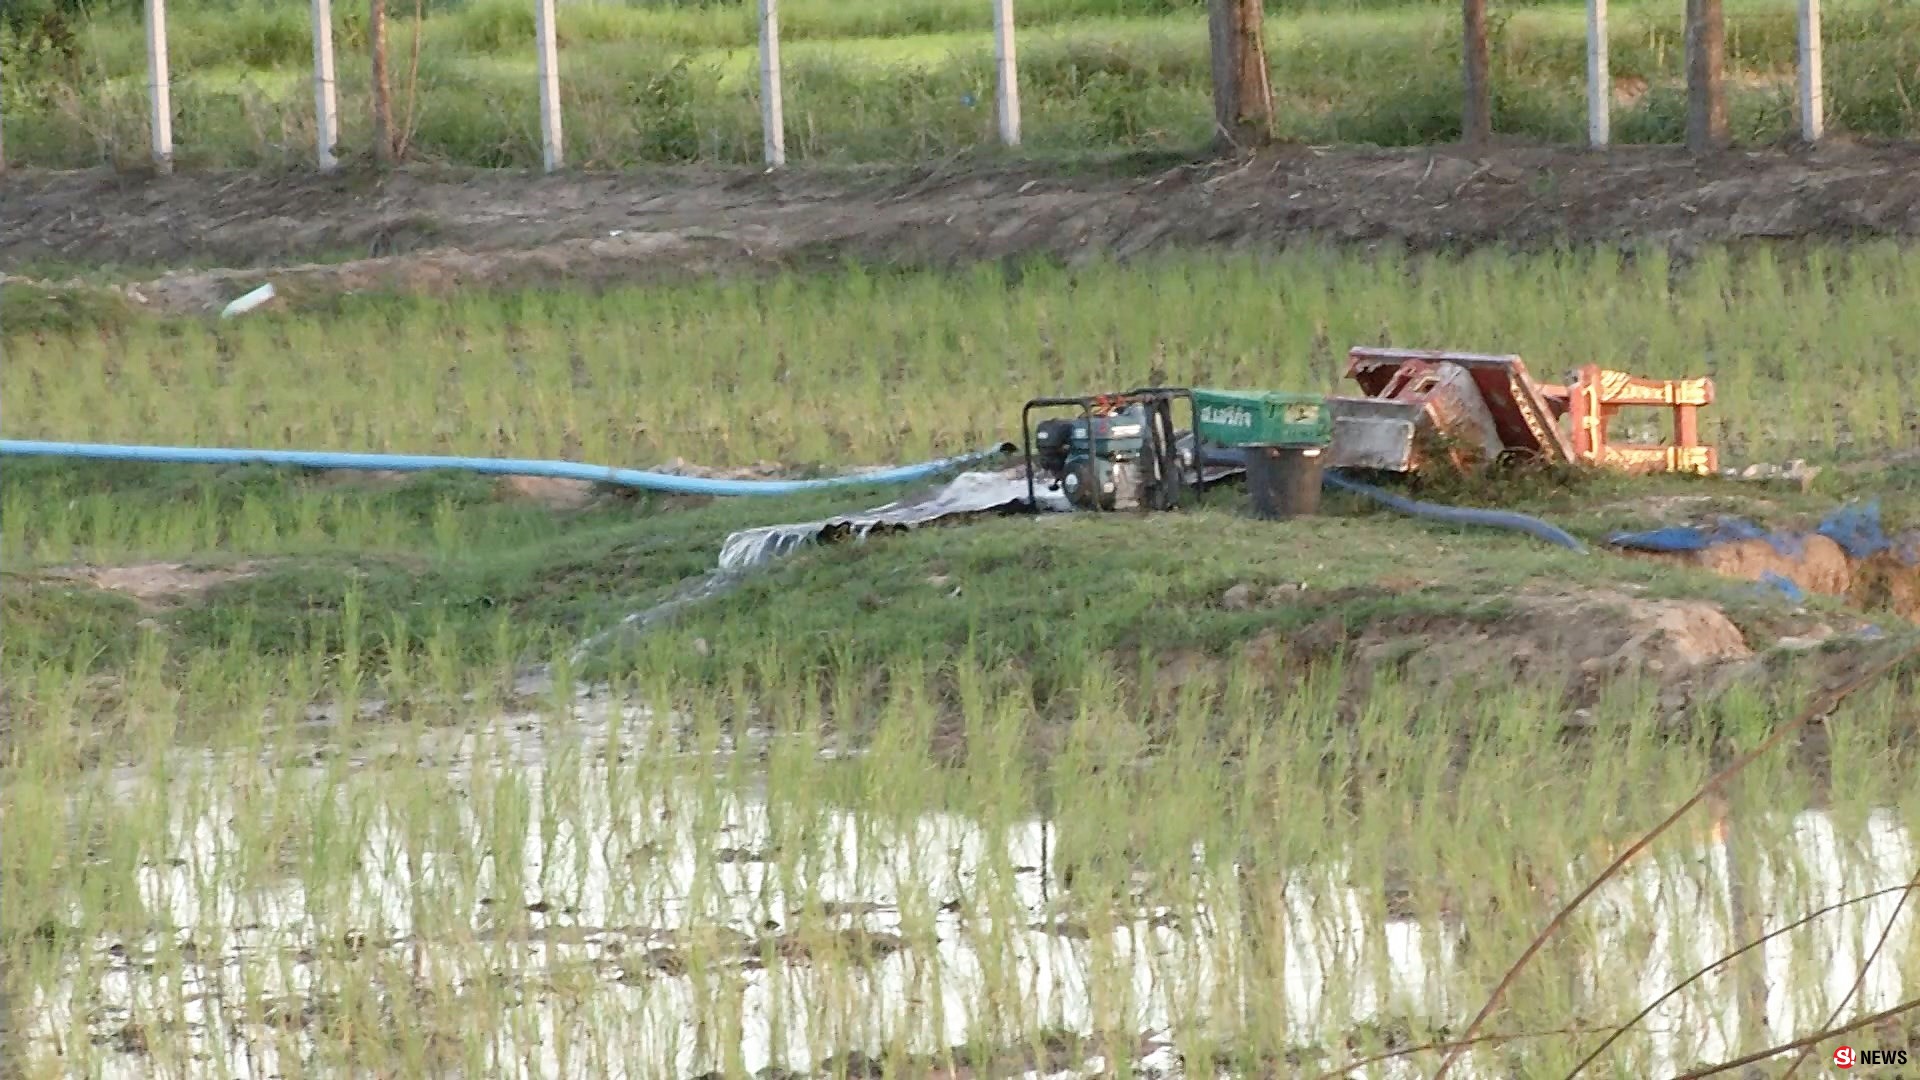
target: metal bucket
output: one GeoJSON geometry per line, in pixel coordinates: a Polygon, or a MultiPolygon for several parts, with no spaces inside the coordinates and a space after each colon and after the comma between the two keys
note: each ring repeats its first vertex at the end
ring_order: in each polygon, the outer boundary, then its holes
{"type": "Polygon", "coordinates": [[[1280,519],[1317,514],[1321,496],[1324,453],[1322,447],[1255,446],[1246,449],[1246,478],[1255,516],[1267,519],[1280,519]]]}

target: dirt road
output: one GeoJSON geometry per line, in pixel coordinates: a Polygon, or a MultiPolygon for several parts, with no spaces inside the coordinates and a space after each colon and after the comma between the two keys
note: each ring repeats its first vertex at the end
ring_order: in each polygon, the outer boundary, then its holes
{"type": "Polygon", "coordinates": [[[167,177],[27,171],[0,178],[0,272],[19,274],[97,267],[195,268],[139,284],[135,299],[168,310],[194,310],[225,299],[270,268],[283,291],[513,285],[564,278],[601,282],[814,264],[838,259],[940,266],[1026,255],[1123,258],[1168,247],[1268,248],[1309,240],[1418,249],[1650,243],[1683,250],[1714,241],[1920,235],[1920,146],[1832,146],[1813,151],[1736,152],[1701,161],[1670,148],[1624,148],[1603,153],[1517,148],[1476,156],[1455,150],[1377,151],[1282,148],[1252,159],[1141,169],[1064,170],[1033,165],[904,170],[759,172],[703,169],[544,177],[498,172],[409,171],[394,175],[204,174],[167,177]]]}

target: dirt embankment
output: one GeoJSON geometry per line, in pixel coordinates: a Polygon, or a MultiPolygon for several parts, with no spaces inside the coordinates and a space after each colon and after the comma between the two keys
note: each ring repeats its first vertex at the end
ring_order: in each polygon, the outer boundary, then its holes
{"type": "Polygon", "coordinates": [[[570,279],[589,284],[820,264],[841,259],[936,267],[1023,256],[1123,258],[1169,247],[1272,248],[1304,240],[1423,249],[1557,244],[1655,244],[1681,250],[1719,241],[1920,235],[1920,146],[1832,146],[1810,151],[1737,152],[1699,160],[1670,148],[1622,148],[1602,153],[1511,148],[1477,156],[1452,149],[1374,151],[1284,147],[1253,158],[1145,170],[1064,171],[1036,166],[767,172],[696,169],[543,177],[507,172],[423,171],[388,175],[199,174],[157,178],[119,174],[22,172],[0,179],[0,273],[41,264],[223,267],[177,272],[133,288],[135,301],[166,311],[202,311],[268,279],[287,292],[511,286],[570,279]]]}
{"type": "Polygon", "coordinates": [[[1861,610],[1890,613],[1920,624],[1920,565],[1911,564],[1897,551],[1885,551],[1853,559],[1839,544],[1825,536],[1813,535],[1802,539],[1795,550],[1783,550],[1763,538],[1717,545],[1701,551],[1671,554],[1636,553],[1636,557],[1698,567],[1726,577],[1763,583],[1789,583],[1803,593],[1838,598],[1861,610]]]}

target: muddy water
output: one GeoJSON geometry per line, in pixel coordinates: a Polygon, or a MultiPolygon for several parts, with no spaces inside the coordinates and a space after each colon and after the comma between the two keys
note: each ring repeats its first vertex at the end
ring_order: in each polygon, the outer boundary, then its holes
{"type": "MultiPolygon", "coordinates": [[[[216,759],[176,771],[174,782],[197,789],[167,827],[170,854],[142,868],[137,883],[157,930],[140,940],[99,940],[72,979],[20,1002],[28,1069],[55,1066],[85,1030],[97,1076],[150,1076],[160,1062],[125,1034],[133,1029],[185,1051],[189,1075],[276,1076],[311,1070],[314,1026],[288,1022],[336,989],[342,967],[315,958],[344,947],[460,985],[503,973],[517,988],[474,1022],[488,1029],[483,1076],[647,1077],[809,1069],[826,1056],[906,1045],[919,1054],[970,1044],[1019,1045],[1033,1029],[1141,1033],[1131,1052],[1134,1075],[1179,1076],[1183,1035],[1235,1003],[1233,962],[1240,955],[1235,876],[1199,866],[1177,905],[1142,896],[1110,923],[1064,915],[1050,823],[1029,819],[995,831],[955,814],[882,819],[824,805],[793,811],[754,788],[683,779],[627,788],[594,757],[549,759],[528,717],[427,749],[465,796],[452,814],[477,833],[501,774],[524,781],[529,801],[521,874],[504,873],[497,858],[457,865],[430,852],[410,865],[403,836],[379,813],[367,825],[358,875],[322,896],[293,878],[242,890],[224,884],[243,846],[216,759]],[[455,905],[416,927],[415,884],[455,905]],[[799,945],[839,951],[833,964],[810,964],[799,945]],[[565,813],[542,815],[542,795],[564,790],[565,813]]],[[[1372,903],[1338,854],[1283,874],[1286,1041],[1324,1043],[1376,1016],[1460,1023],[1480,1004],[1448,993],[1460,943],[1457,926],[1368,921],[1372,903]]],[[[1706,837],[1642,863],[1594,898],[1579,925],[1589,990],[1632,1010],[1732,948],[1726,847],[1706,837]]],[[[1786,819],[1794,857],[1762,866],[1752,907],[1767,930],[1821,905],[1906,882],[1916,849],[1891,813],[1845,831],[1812,810],[1786,819]]],[[[1844,909],[1764,950],[1766,1029],[1780,1042],[1825,1021],[1899,901],[1893,894],[1844,909]]],[[[1732,980],[1716,974],[1647,1018],[1635,1062],[1652,1075],[1731,1056],[1743,1018],[1732,980]]],[[[1902,914],[1861,995],[1862,1011],[1891,1006],[1916,977],[1914,916],[1902,914]]],[[[641,711],[586,703],[578,716],[588,745],[655,723],[641,711]]],[[[1106,1075],[1123,1063],[1099,1058],[1026,1075],[1106,1075]]],[[[317,770],[280,775],[322,784],[317,770]]]]}

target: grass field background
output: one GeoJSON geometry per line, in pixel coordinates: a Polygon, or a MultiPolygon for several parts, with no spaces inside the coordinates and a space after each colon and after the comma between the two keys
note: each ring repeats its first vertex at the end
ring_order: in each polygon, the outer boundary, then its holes
{"type": "MultiPolygon", "coordinates": [[[[814,0],[783,5],[787,145],[793,160],[864,161],[996,152],[990,5],[947,0],[835,3],[814,0]]],[[[756,161],[760,151],[751,4],[616,4],[562,4],[559,31],[569,162],[597,168],[666,161],[756,161]]],[[[1037,0],[1018,8],[1025,153],[1058,158],[1118,150],[1193,149],[1211,132],[1204,6],[1179,0],[1037,0]]],[[[1459,134],[1458,14],[1450,4],[1327,4],[1270,5],[1266,32],[1281,136],[1316,143],[1422,144],[1459,134]]],[[[170,27],[176,159],[188,166],[294,165],[312,161],[311,47],[307,6],[292,0],[174,5],[170,27]]],[[[429,8],[423,21],[398,3],[390,36],[400,121],[420,159],[485,165],[539,164],[531,4],[483,1],[429,8]],[[417,84],[409,76],[414,37],[420,38],[417,84]]],[[[138,162],[146,156],[145,49],[136,15],[111,4],[66,22],[56,41],[25,13],[0,24],[10,158],[53,167],[138,162]]],[[[1891,0],[1856,0],[1826,6],[1825,102],[1834,132],[1908,138],[1920,132],[1920,11],[1891,0]]],[[[1584,138],[1584,24],[1579,6],[1495,4],[1492,25],[1496,130],[1519,139],[1577,143],[1584,138]]],[[[1616,142],[1679,142],[1683,129],[1682,13],[1677,5],[1616,6],[1611,23],[1616,142]]],[[[1791,3],[1744,0],[1729,5],[1728,58],[1734,136],[1743,143],[1768,142],[1794,133],[1795,14],[1791,3]]],[[[368,137],[364,5],[335,5],[343,153],[365,153],[368,137]]]]}

